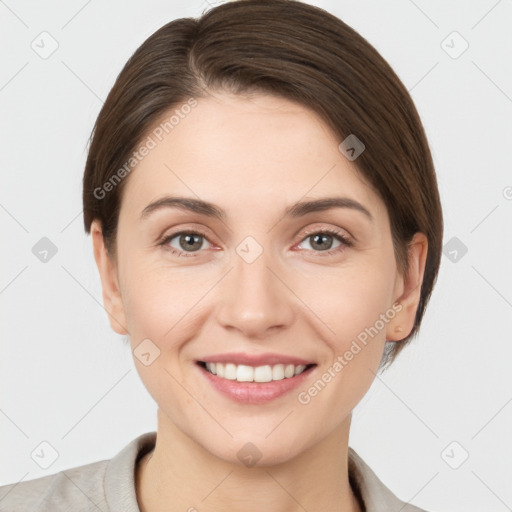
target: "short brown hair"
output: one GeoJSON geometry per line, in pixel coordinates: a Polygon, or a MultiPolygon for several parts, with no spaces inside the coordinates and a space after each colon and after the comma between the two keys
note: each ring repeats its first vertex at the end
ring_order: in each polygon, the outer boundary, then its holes
{"type": "Polygon", "coordinates": [[[125,165],[131,154],[152,127],[172,108],[192,97],[206,97],[209,90],[225,90],[233,93],[264,92],[295,101],[315,111],[332,129],[341,142],[352,133],[365,144],[366,149],[354,162],[358,170],[382,198],[389,213],[394,250],[399,271],[406,276],[408,244],[416,232],[423,232],[429,241],[426,267],[413,329],[403,341],[386,343],[381,368],[387,367],[417,332],[437,277],[441,257],[443,226],[442,211],[433,162],[422,123],[408,91],[387,62],[367,40],[338,18],[324,10],[295,0],[244,0],[223,4],[206,12],[199,19],[183,18],[172,21],[155,32],[137,49],[122,69],[99,114],[92,132],[83,180],[83,206],[85,232],[90,233],[91,221],[100,219],[107,249],[112,256],[116,255],[116,232],[123,188],[127,178],[109,188],[108,198],[99,197],[98,191],[125,165]]]}

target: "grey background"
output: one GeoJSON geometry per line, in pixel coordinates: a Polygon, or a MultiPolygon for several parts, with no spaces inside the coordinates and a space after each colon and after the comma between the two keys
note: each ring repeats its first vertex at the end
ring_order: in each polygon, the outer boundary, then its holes
{"type": "MultiPolygon", "coordinates": [[[[511,364],[512,300],[512,227],[511,122],[512,116],[511,1],[343,1],[310,2],[333,12],[369,40],[390,63],[410,91],[424,123],[436,165],[445,218],[445,252],[437,284],[419,337],[375,383],[355,410],[350,443],[398,497],[431,511],[504,511],[512,508],[511,364]]],[[[81,183],[87,140],[102,103],[124,63],[145,38],[171,19],[201,14],[208,2],[144,1],[0,1],[0,33],[3,68],[0,83],[2,153],[1,157],[0,220],[2,231],[0,289],[1,333],[0,484],[31,479],[112,456],[137,435],[156,428],[156,407],[138,377],[128,348],[110,328],[102,304],[100,281],[93,258],[91,240],[84,235],[81,208],[81,183]],[[46,236],[57,249],[42,262],[39,243],[46,236]],[[40,54],[51,50],[54,39],[59,46],[51,56],[40,54]]]]}

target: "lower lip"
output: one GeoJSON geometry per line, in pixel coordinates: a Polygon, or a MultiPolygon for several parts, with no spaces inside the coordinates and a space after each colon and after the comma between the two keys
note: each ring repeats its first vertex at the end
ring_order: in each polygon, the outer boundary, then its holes
{"type": "Polygon", "coordinates": [[[225,396],[239,403],[252,404],[260,404],[269,402],[288,393],[299,386],[308,378],[316,366],[312,366],[300,374],[296,376],[280,380],[261,383],[253,382],[242,382],[221,378],[211,373],[201,366],[196,364],[201,372],[215,389],[225,396]]]}

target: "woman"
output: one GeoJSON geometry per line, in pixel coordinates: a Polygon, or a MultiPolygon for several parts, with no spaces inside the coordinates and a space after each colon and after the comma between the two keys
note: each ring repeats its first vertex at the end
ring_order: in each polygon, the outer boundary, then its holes
{"type": "Polygon", "coordinates": [[[387,368],[417,333],[439,269],[443,230],[442,213],[433,163],[422,125],[408,92],[387,63],[369,43],[339,19],[318,8],[290,0],[249,0],[224,4],[196,19],[180,19],[167,24],[146,40],[125,65],[100,112],[92,136],[83,182],[84,228],[92,237],[94,254],[102,282],[103,298],[112,328],[129,340],[139,375],[158,406],[158,430],[133,439],[116,457],[0,489],[1,510],[217,511],[224,510],[420,511],[396,497],[348,444],[352,410],[365,395],[378,371],[387,368]]]}

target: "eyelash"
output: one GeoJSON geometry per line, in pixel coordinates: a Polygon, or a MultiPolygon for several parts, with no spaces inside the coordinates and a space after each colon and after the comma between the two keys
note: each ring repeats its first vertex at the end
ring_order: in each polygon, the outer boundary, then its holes
{"type": "MultiPolygon", "coordinates": [[[[352,241],[347,238],[343,233],[331,228],[325,228],[327,229],[307,231],[304,235],[304,237],[299,241],[302,242],[313,235],[318,234],[328,234],[333,236],[343,243],[339,247],[325,251],[316,251],[312,250],[312,252],[318,253],[319,256],[330,256],[340,252],[353,245],[352,241]]],[[[180,251],[166,244],[179,235],[186,234],[190,234],[197,235],[205,239],[209,242],[208,238],[202,233],[193,229],[189,230],[183,230],[166,236],[158,245],[165,246],[164,248],[173,254],[182,257],[195,257],[194,252],[201,252],[199,251],[195,251],[191,253],[187,253],[186,251],[180,251]]]]}

